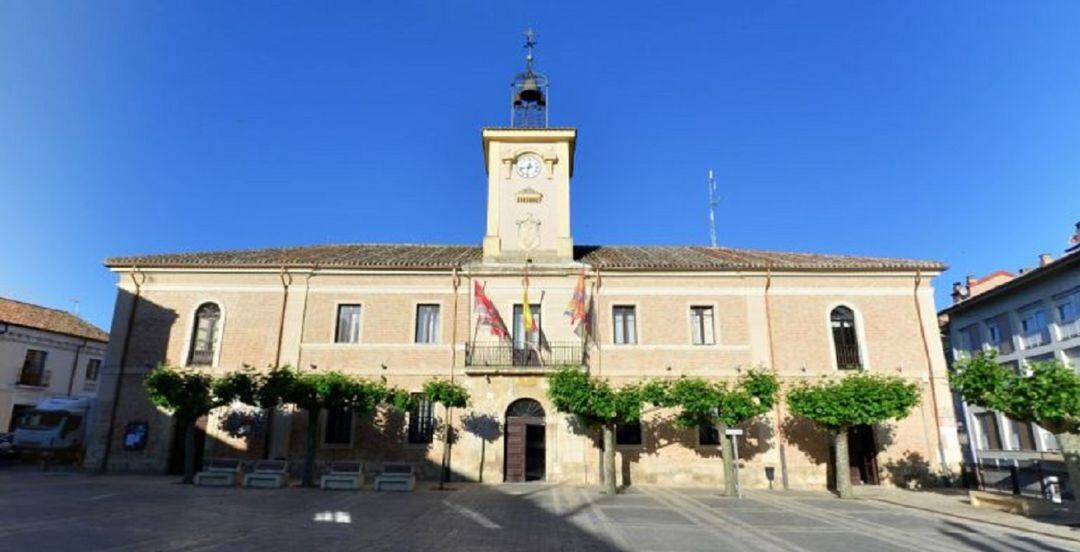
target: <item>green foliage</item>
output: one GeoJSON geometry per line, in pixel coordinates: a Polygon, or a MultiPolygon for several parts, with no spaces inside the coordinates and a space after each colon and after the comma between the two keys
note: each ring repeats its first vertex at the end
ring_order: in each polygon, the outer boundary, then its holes
{"type": "Polygon", "coordinates": [[[220,404],[214,395],[214,378],[205,372],[163,365],[159,365],[146,375],[144,384],[152,403],[166,410],[182,420],[192,421],[208,413],[220,404]]]}
{"type": "Polygon", "coordinates": [[[424,385],[423,392],[426,397],[433,403],[438,403],[449,408],[461,408],[467,406],[470,399],[468,391],[460,385],[446,380],[435,379],[429,381],[424,385]]]}
{"type": "MultiPolygon", "coordinates": [[[[640,420],[642,405],[645,400],[645,387],[637,384],[627,385],[617,389],[613,388],[607,380],[592,377],[578,368],[568,367],[559,370],[548,377],[549,383],[548,395],[558,410],[576,415],[588,425],[595,426],[613,423],[627,423],[640,420]]],[[[648,387],[652,398],[656,398],[657,387],[648,387]]]]}
{"type": "Polygon", "coordinates": [[[951,386],[962,395],[968,403],[998,411],[1015,420],[1033,422],[1056,434],[1080,432],[1080,376],[1070,367],[1057,360],[1033,363],[1027,375],[1016,373],[998,364],[995,352],[989,351],[956,362],[950,377],[951,386]]]}
{"type": "Polygon", "coordinates": [[[813,383],[805,382],[788,392],[787,399],[791,412],[832,430],[837,430],[857,424],[874,424],[905,417],[918,402],[921,393],[915,384],[906,382],[899,378],[872,374],[854,374],[838,380],[826,380],[813,383]]]}
{"type": "Polygon", "coordinates": [[[774,406],[779,386],[774,376],[766,372],[754,370],[743,375],[732,388],[727,382],[712,382],[699,378],[684,377],[674,381],[655,381],[645,385],[644,394],[650,402],[664,406],[681,408],[674,422],[678,427],[689,428],[704,424],[720,424],[730,427],[768,412],[774,406]]]}
{"type": "Polygon", "coordinates": [[[261,385],[261,376],[249,366],[245,365],[241,370],[227,373],[213,380],[212,389],[218,403],[223,405],[238,402],[250,405],[256,405],[256,397],[261,385]]]}
{"type": "Polygon", "coordinates": [[[309,412],[317,412],[323,409],[348,408],[357,414],[362,415],[372,411],[387,398],[387,389],[383,383],[353,377],[337,372],[329,372],[323,373],[309,372],[298,375],[290,386],[283,388],[283,402],[291,404],[309,412]]]}
{"type": "Polygon", "coordinates": [[[285,402],[299,377],[298,371],[288,365],[271,368],[269,372],[260,375],[254,405],[264,408],[274,408],[285,402]]]}

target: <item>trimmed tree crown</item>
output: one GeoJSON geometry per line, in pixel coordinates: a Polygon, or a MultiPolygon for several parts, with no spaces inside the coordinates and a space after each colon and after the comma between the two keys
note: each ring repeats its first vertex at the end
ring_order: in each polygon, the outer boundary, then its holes
{"type": "Polygon", "coordinates": [[[899,378],[872,374],[858,373],[839,379],[800,383],[788,392],[787,399],[791,412],[833,430],[859,424],[874,424],[905,417],[918,402],[920,395],[918,387],[899,378]]]}
{"type": "Polygon", "coordinates": [[[958,359],[950,376],[950,384],[968,403],[1002,412],[1009,418],[1020,421],[1033,422],[1055,433],[1080,433],[1080,376],[1072,368],[1057,360],[1033,363],[1025,374],[1017,373],[999,364],[994,351],[984,351],[973,357],[958,359]]]}
{"type": "Polygon", "coordinates": [[[549,386],[548,394],[557,410],[576,415],[588,425],[594,426],[612,423],[631,423],[640,419],[643,399],[642,387],[636,383],[616,389],[611,386],[607,380],[592,377],[581,369],[570,367],[564,367],[548,377],[549,386]]]}

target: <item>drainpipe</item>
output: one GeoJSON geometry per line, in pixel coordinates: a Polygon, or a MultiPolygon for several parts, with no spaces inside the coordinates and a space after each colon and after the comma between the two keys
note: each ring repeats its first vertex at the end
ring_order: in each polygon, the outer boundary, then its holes
{"type": "MultiPolygon", "coordinates": [[[[769,363],[775,377],[780,380],[778,369],[775,363],[775,353],[769,296],[769,291],[771,287],[771,269],[767,269],[763,297],[765,305],[765,314],[769,347],[769,363]]],[[[787,470],[785,440],[780,428],[782,417],[782,400],[777,400],[774,405],[775,423],[781,471],[782,488],[787,491],[789,487],[788,468],[787,470]]]]}
{"type": "Polygon", "coordinates": [[[922,281],[921,270],[916,270],[913,293],[918,325],[926,359],[929,376],[929,384],[932,402],[934,418],[934,426],[937,432],[936,439],[940,465],[943,470],[947,469],[946,457],[942,440],[938,403],[935,384],[935,378],[928,341],[924,324],[921,306],[918,295],[921,282],[922,281]]]}
{"type": "Polygon", "coordinates": [[[275,360],[274,366],[277,367],[280,365],[280,360],[286,311],[289,289],[292,282],[292,276],[283,265],[279,274],[283,287],[283,291],[281,309],[279,319],[276,347],[275,360]]]}
{"type": "Polygon", "coordinates": [[[125,330],[125,334],[120,357],[117,377],[114,389],[105,443],[105,449],[99,469],[100,473],[106,473],[108,469],[108,462],[110,457],[115,431],[115,425],[123,379],[125,372],[131,337],[137,309],[141,293],[141,287],[146,279],[146,275],[139,271],[138,267],[133,265],[131,271],[131,277],[135,287],[135,291],[125,330]]]}
{"type": "Polygon", "coordinates": [[[451,332],[451,352],[450,375],[450,382],[454,382],[454,370],[456,366],[456,346],[458,322],[458,312],[460,279],[459,271],[461,266],[455,266],[452,271],[453,302],[451,323],[452,327],[451,332]]]}
{"type": "Polygon", "coordinates": [[[79,357],[82,351],[88,344],[88,340],[84,338],[82,344],[77,347],[72,365],[71,374],[67,388],[67,395],[71,396],[78,366],[79,357]]]}

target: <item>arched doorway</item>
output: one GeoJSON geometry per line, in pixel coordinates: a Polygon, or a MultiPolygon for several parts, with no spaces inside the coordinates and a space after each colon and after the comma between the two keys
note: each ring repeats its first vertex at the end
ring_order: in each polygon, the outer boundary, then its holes
{"type": "Polygon", "coordinates": [[[515,401],[507,407],[504,446],[504,481],[509,482],[519,482],[544,480],[546,467],[546,452],[545,447],[546,435],[544,421],[545,413],[543,408],[536,400],[524,398],[515,401]]]}

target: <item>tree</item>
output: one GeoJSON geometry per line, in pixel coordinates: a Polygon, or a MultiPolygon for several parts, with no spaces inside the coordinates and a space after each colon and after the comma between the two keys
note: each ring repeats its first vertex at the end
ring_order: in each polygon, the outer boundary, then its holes
{"type": "Polygon", "coordinates": [[[725,476],[725,495],[737,496],[733,442],[725,435],[728,429],[770,411],[774,405],[779,386],[773,375],[760,371],[750,371],[739,378],[734,387],[729,387],[728,382],[710,382],[700,378],[683,378],[673,381],[658,380],[644,385],[644,396],[647,401],[666,407],[678,407],[680,411],[676,414],[675,425],[684,428],[695,428],[702,425],[711,425],[716,427],[720,437],[725,476]]]}
{"type": "Polygon", "coordinates": [[[1074,489],[1080,488],[1080,377],[1074,369],[1057,360],[1033,363],[1025,373],[1017,373],[999,364],[993,351],[981,352],[974,357],[957,360],[950,374],[950,384],[968,403],[1000,412],[1016,421],[1035,423],[1054,434],[1061,448],[1070,480],[1074,489]]]}
{"type": "Polygon", "coordinates": [[[194,466],[196,423],[198,419],[206,415],[222,403],[214,394],[215,379],[211,375],[205,372],[174,367],[166,365],[159,365],[146,375],[144,384],[152,403],[171,413],[176,418],[178,427],[185,427],[183,484],[194,483],[195,465],[194,466]]]}
{"type": "Polygon", "coordinates": [[[617,425],[636,422],[640,419],[643,402],[643,387],[638,384],[627,385],[617,389],[612,387],[607,380],[593,377],[578,368],[564,367],[548,377],[549,383],[548,395],[557,410],[577,416],[586,426],[601,429],[603,437],[603,459],[605,494],[614,495],[617,491],[615,476],[615,430],[617,425]]]}
{"type": "Polygon", "coordinates": [[[308,486],[315,486],[315,460],[317,444],[319,415],[322,410],[347,409],[354,415],[362,416],[371,412],[381,403],[386,401],[390,394],[384,383],[355,378],[337,372],[319,373],[309,372],[298,375],[287,388],[283,387],[282,399],[284,403],[292,404],[305,411],[307,416],[307,435],[302,484],[308,486]]]}
{"type": "Polygon", "coordinates": [[[439,490],[444,489],[446,483],[449,478],[451,445],[453,438],[451,420],[451,413],[453,408],[461,408],[466,407],[470,398],[468,391],[460,385],[446,380],[435,379],[429,381],[424,385],[423,393],[430,402],[444,405],[445,419],[443,441],[443,455],[440,473],[439,490]]]}
{"type": "Polygon", "coordinates": [[[828,431],[834,444],[834,466],[837,491],[840,498],[852,498],[849,463],[847,430],[852,426],[860,424],[879,424],[888,420],[905,418],[919,401],[920,394],[916,384],[906,382],[900,378],[869,374],[854,374],[838,380],[826,380],[813,383],[804,382],[787,393],[787,401],[791,412],[814,422],[828,431]]]}

